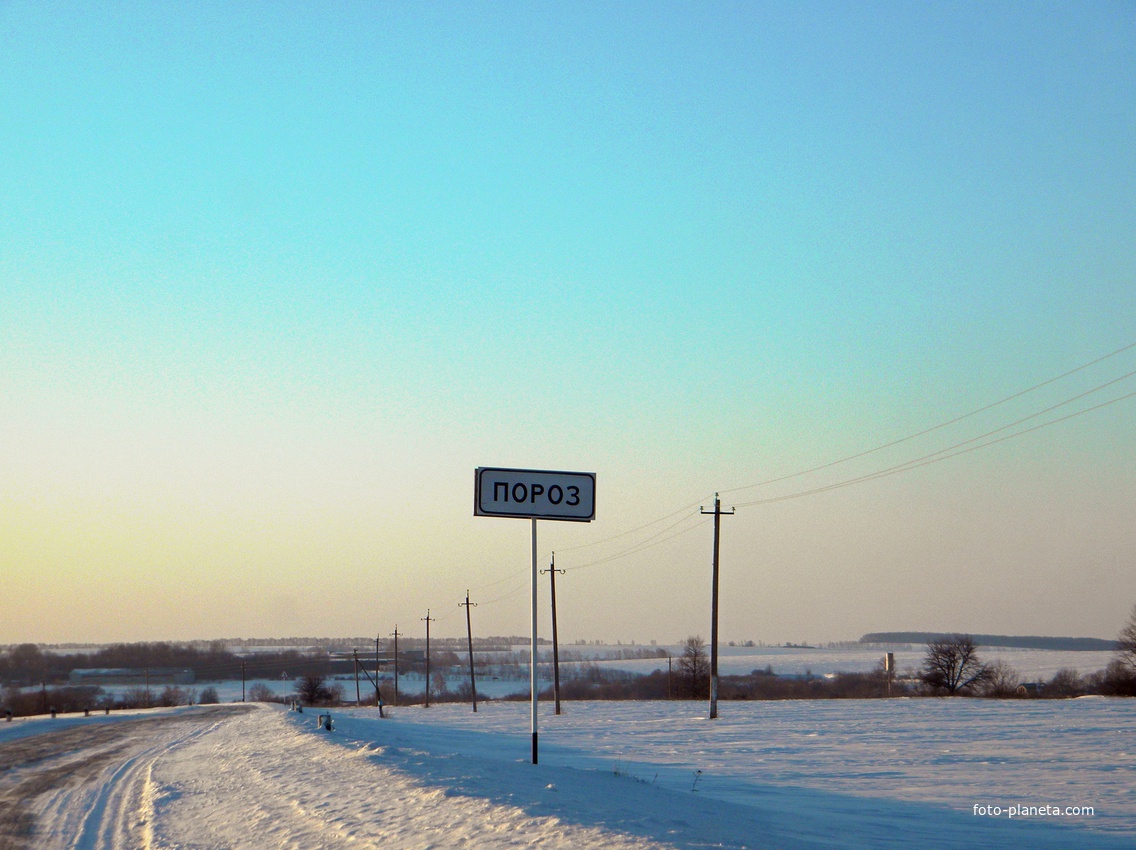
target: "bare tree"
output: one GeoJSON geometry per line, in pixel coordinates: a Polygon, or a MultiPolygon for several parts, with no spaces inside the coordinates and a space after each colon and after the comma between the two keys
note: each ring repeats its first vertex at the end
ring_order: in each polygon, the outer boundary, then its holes
{"type": "Polygon", "coordinates": [[[969,635],[955,635],[928,642],[921,677],[924,683],[937,691],[942,691],[949,695],[964,693],[988,681],[991,676],[991,669],[981,662],[977,655],[977,646],[969,635]]]}
{"type": "Polygon", "coordinates": [[[1080,696],[1086,692],[1086,682],[1076,669],[1068,668],[1061,668],[1055,672],[1054,676],[1044,685],[1043,695],[1047,697],[1064,698],[1080,696]]]}
{"type": "Polygon", "coordinates": [[[212,686],[207,686],[201,693],[198,701],[200,705],[215,704],[220,702],[219,694],[216,688],[212,686]]]}
{"type": "Polygon", "coordinates": [[[333,701],[334,697],[333,691],[325,684],[326,680],[324,676],[314,674],[305,676],[298,680],[296,686],[296,693],[301,701],[312,706],[318,705],[333,701]]]}
{"type": "Polygon", "coordinates": [[[279,700],[274,691],[266,684],[262,682],[256,682],[251,685],[248,690],[248,701],[253,702],[277,702],[279,700]]]}
{"type": "Polygon", "coordinates": [[[1134,605],[1128,621],[1117,638],[1117,658],[1131,673],[1136,674],[1136,605],[1134,605]]]}
{"type": "Polygon", "coordinates": [[[142,686],[134,686],[125,690],[118,699],[118,704],[124,708],[138,708],[149,707],[152,702],[148,690],[142,686]]]}
{"type": "Polygon", "coordinates": [[[990,697],[1003,698],[1018,696],[1022,683],[1021,673],[1004,660],[997,660],[985,666],[988,674],[982,690],[983,695],[990,697]]]}
{"type": "Polygon", "coordinates": [[[184,705],[192,705],[193,701],[193,693],[191,690],[174,685],[166,685],[155,700],[156,705],[166,707],[170,707],[184,705]]]}
{"type": "Polygon", "coordinates": [[[679,696],[694,699],[707,695],[709,687],[710,665],[702,638],[698,636],[690,636],[682,644],[682,654],[676,661],[679,696]]]}

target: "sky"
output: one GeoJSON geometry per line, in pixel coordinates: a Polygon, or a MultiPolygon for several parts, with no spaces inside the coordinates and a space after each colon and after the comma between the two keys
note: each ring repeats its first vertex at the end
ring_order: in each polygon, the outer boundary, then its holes
{"type": "MultiPolygon", "coordinates": [[[[596,473],[596,520],[537,523],[539,566],[556,556],[560,639],[669,643],[710,632],[713,494],[736,511],[720,520],[721,640],[850,641],[869,631],[924,630],[1115,637],[1136,600],[1136,251],[1136,7],[1129,3],[133,3],[67,4],[7,1],[0,16],[0,643],[409,634],[464,635],[467,588],[475,635],[528,633],[531,522],[473,516],[474,469],[495,466],[596,473]]],[[[542,637],[549,633],[547,575],[538,585],[542,637]]]]}

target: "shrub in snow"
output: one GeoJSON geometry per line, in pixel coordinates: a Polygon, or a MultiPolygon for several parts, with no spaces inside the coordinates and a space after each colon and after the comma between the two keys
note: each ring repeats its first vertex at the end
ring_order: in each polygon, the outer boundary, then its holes
{"type": "Polygon", "coordinates": [[[201,693],[198,702],[203,705],[210,704],[215,704],[219,703],[219,696],[216,688],[209,686],[204,689],[201,693]]]}

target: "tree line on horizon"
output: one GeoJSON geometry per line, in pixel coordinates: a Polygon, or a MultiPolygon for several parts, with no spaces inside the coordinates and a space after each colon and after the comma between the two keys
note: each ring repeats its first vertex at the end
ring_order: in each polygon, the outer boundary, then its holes
{"type": "MultiPolygon", "coordinates": [[[[0,709],[15,715],[112,708],[216,702],[216,690],[209,687],[202,691],[168,685],[161,690],[133,688],[113,699],[94,686],[47,687],[64,679],[74,668],[191,668],[202,672],[202,679],[265,679],[279,676],[295,681],[295,698],[315,704],[342,703],[344,687],[327,684],[335,661],[326,650],[304,653],[292,648],[238,656],[219,640],[203,646],[162,643],[114,644],[92,653],[58,654],[43,651],[36,644],[22,644],[0,653],[0,680],[4,685],[0,709]]],[[[719,678],[719,700],[880,698],[887,696],[947,696],[1064,698],[1085,695],[1136,696],[1136,605],[1115,644],[1115,656],[1105,669],[1084,675],[1073,669],[1061,669],[1045,683],[1024,683],[1018,671],[1004,661],[985,663],[979,656],[980,643],[969,635],[937,635],[927,642],[922,666],[894,676],[882,664],[868,673],[838,673],[828,676],[788,676],[775,674],[771,667],[744,675],[726,675],[719,678]]],[[[658,647],[627,648],[636,657],[668,657],[668,670],[642,674],[607,669],[590,660],[567,665],[561,677],[561,700],[608,699],[704,699],[708,693],[710,673],[705,644],[700,636],[690,636],[681,644],[681,653],[672,659],[658,647]]],[[[455,669],[461,660],[451,648],[430,654],[437,666],[428,697],[435,702],[469,701],[473,692],[468,680],[449,690],[444,668],[455,669]]],[[[248,697],[253,701],[283,701],[271,688],[251,686],[248,697]]],[[[520,670],[522,659],[499,652],[496,664],[520,670]]],[[[425,694],[400,694],[403,705],[423,701],[425,694]]],[[[391,702],[391,683],[381,682],[382,697],[391,702]]],[[[493,660],[485,656],[478,661],[484,673],[493,660]]],[[[504,699],[528,699],[525,692],[504,699]]]]}
{"type": "MultiPolygon", "coordinates": [[[[980,646],[1060,651],[1115,651],[1118,647],[1118,641],[1084,637],[1026,636],[1008,635],[970,634],[971,639],[980,646]]],[[[916,631],[912,632],[881,632],[864,634],[859,640],[859,644],[868,645],[925,644],[953,637],[956,633],[927,632],[916,631]]]]}

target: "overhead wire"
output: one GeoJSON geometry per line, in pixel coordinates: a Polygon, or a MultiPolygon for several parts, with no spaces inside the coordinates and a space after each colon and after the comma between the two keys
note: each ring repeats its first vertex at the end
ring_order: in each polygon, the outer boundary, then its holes
{"type": "Polygon", "coordinates": [[[523,582],[519,585],[518,585],[512,590],[498,597],[478,603],[480,605],[490,605],[512,597],[525,590],[528,586],[528,582],[523,582]]]}
{"type": "MultiPolygon", "coordinates": [[[[886,477],[946,460],[1025,435],[1080,416],[1136,396],[1136,390],[1124,395],[1043,423],[967,448],[959,448],[984,437],[974,438],[946,449],[881,470],[843,481],[811,489],[735,505],[738,508],[791,500],[843,488],[867,481],[886,477]],[[961,450],[951,451],[957,448],[961,450]]],[[[1035,414],[1012,424],[1019,424],[1041,414],[1035,414]]],[[[1010,425],[990,432],[986,436],[1000,432],[1010,425]]]]}
{"type": "MultiPolygon", "coordinates": [[[[633,534],[677,516],[683,514],[681,519],[622,550],[602,558],[587,563],[563,567],[567,570],[576,570],[608,562],[659,544],[680,535],[676,535],[651,543],[657,538],[665,534],[692,516],[691,510],[705,500],[700,500],[649,522],[599,540],[567,547],[557,547],[556,551],[561,553],[577,551],[581,549],[597,546],[633,534]]],[[[501,584],[527,572],[527,568],[523,570],[517,570],[493,582],[478,586],[478,589],[484,589],[501,584]]],[[[486,601],[478,604],[487,605],[512,597],[524,589],[525,585],[520,585],[517,589],[497,598],[486,601]]]]}
{"type": "MultiPolygon", "coordinates": [[[[838,482],[787,495],[740,503],[734,507],[746,507],[812,495],[891,475],[991,445],[1091,411],[1123,399],[1127,396],[1020,432],[959,451],[953,451],[1043,415],[1136,375],[1133,371],[1010,423],[954,445],[886,468],[838,482]]],[[[1064,379],[1136,347],[1135,341],[1057,375],[971,411],[906,436],[842,458],[801,471],[736,488],[720,491],[724,493],[735,493],[789,480],[837,466],[902,444],[961,422],[1064,379]]],[[[693,526],[669,537],[661,537],[691,516],[688,512],[704,499],[659,518],[603,539],[557,550],[568,552],[600,545],[636,533],[680,514],[686,514],[683,518],[649,537],[610,555],[566,568],[572,570],[609,562],[631,555],[665,542],[698,526],[693,526]]]]}
{"type": "MultiPolygon", "coordinates": [[[[802,498],[905,472],[975,451],[1055,425],[1136,396],[1136,391],[994,439],[986,439],[1051,412],[1134,376],[1136,371],[1132,371],[1010,423],[942,449],[881,469],[814,488],[735,504],[742,508],[802,498]]],[[[724,493],[738,493],[823,471],[917,439],[986,412],[1076,374],[1136,347],[1136,341],[1067,371],[966,413],[900,438],[811,468],[747,485],[720,491],[724,493]]],[[[699,514],[692,511],[707,499],[701,499],[651,521],[598,540],[556,549],[565,553],[594,547],[630,536],[680,515],[678,520],[642,539],[608,555],[580,564],[562,566],[569,571],[580,570],[621,559],[661,545],[704,525],[710,520],[704,518],[686,528],[676,529],[699,514]]],[[[479,604],[491,605],[513,597],[529,587],[526,580],[505,593],[479,604]]],[[[527,568],[515,571],[477,589],[494,587],[529,572],[527,568]]]]}
{"type": "Polygon", "coordinates": [[[687,528],[665,537],[655,540],[657,538],[691,518],[694,514],[688,514],[678,521],[652,536],[628,548],[604,557],[582,564],[570,566],[564,569],[571,571],[583,569],[616,560],[620,558],[646,550],[671,540],[705,524],[709,520],[702,520],[687,528]]]}
{"type": "Polygon", "coordinates": [[[1106,354],[1058,375],[969,412],[917,432],[851,455],[804,470],[742,486],[720,491],[724,493],[735,493],[796,478],[849,462],[910,441],[950,426],[1009,402],[1082,371],[1136,347],[1134,342],[1106,354]]]}
{"type": "MultiPolygon", "coordinates": [[[[661,519],[673,517],[678,513],[685,513],[680,519],[646,538],[626,548],[606,556],[581,564],[570,565],[562,568],[569,572],[584,569],[613,561],[654,547],[674,539],[705,524],[709,520],[701,520],[695,524],[671,534],[668,533],[697,515],[684,508],[683,511],[674,512],[661,519]]],[[[500,596],[480,603],[485,606],[513,597],[522,591],[529,585],[523,582],[512,590],[500,596]]],[[[656,524],[660,519],[641,527],[637,530],[656,524]]],[[[609,539],[615,539],[622,535],[617,535],[609,539]]],[[[494,584],[501,584],[500,580],[494,584]]]]}
{"type": "Polygon", "coordinates": [[[703,498],[659,518],[633,528],[599,540],[567,547],[561,547],[556,551],[568,552],[600,545],[634,533],[664,521],[672,517],[690,510],[708,499],[703,498]]]}

